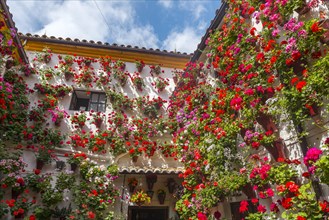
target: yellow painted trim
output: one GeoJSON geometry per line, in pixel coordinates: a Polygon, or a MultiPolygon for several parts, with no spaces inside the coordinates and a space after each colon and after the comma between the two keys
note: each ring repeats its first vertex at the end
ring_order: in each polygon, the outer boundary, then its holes
{"type": "MultiPolygon", "coordinates": [[[[11,39],[12,38],[9,33],[10,33],[10,30],[8,26],[7,27],[7,23],[4,18],[5,17],[0,17],[0,22],[4,22],[5,24],[5,26],[0,29],[1,33],[2,31],[4,35],[5,33],[7,38],[9,35],[11,39]]],[[[19,48],[15,47],[12,53],[12,56],[14,60],[19,61],[20,59],[19,52],[18,54],[18,49],[19,48]]]]}
{"type": "Polygon", "coordinates": [[[182,69],[184,68],[187,62],[189,62],[189,58],[179,57],[172,57],[164,55],[158,55],[152,54],[145,52],[146,53],[140,52],[132,52],[116,50],[97,48],[90,47],[86,46],[82,46],[66,45],[55,43],[50,43],[39,41],[30,41],[28,40],[25,46],[25,51],[37,51],[39,52],[46,47],[51,49],[53,53],[60,54],[67,54],[80,56],[97,58],[105,56],[109,56],[116,60],[121,60],[127,62],[135,62],[135,60],[143,60],[146,64],[151,65],[156,65],[160,64],[164,67],[182,69]]]}

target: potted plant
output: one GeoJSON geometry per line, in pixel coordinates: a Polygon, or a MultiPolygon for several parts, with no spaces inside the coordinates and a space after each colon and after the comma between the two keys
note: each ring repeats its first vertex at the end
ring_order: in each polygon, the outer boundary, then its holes
{"type": "Polygon", "coordinates": [[[76,125],[80,127],[81,129],[84,126],[87,120],[87,118],[86,113],[82,111],[83,112],[76,113],[72,116],[71,117],[71,123],[76,125]]]}
{"type": "Polygon", "coordinates": [[[128,178],[128,182],[129,190],[131,193],[134,192],[135,189],[138,184],[138,180],[134,177],[130,178],[128,178]]]}
{"type": "Polygon", "coordinates": [[[66,155],[70,157],[69,158],[67,161],[71,166],[71,171],[75,171],[76,170],[78,165],[84,160],[87,158],[86,154],[84,153],[76,153],[73,155],[74,154],[68,155],[66,155]]]}
{"type": "Polygon", "coordinates": [[[23,196],[20,196],[16,199],[6,200],[6,203],[9,207],[10,212],[13,217],[15,217],[15,219],[22,219],[28,211],[32,204],[27,197],[23,196]]]}
{"type": "Polygon", "coordinates": [[[96,124],[94,125],[98,128],[100,128],[102,124],[105,117],[105,114],[101,112],[96,112],[92,110],[89,113],[89,115],[92,119],[91,123],[94,124],[96,124]]]}
{"type": "Polygon", "coordinates": [[[150,68],[151,69],[150,74],[153,75],[154,74],[159,75],[161,72],[161,66],[159,65],[151,65],[150,68]]]}
{"type": "Polygon", "coordinates": [[[51,61],[52,53],[51,49],[46,47],[45,47],[40,54],[39,52],[34,59],[36,61],[43,62],[47,64],[48,63],[51,61]]]}
{"type": "Polygon", "coordinates": [[[61,123],[61,121],[65,118],[63,117],[67,117],[68,115],[66,111],[58,108],[57,106],[55,109],[51,109],[47,111],[50,112],[52,117],[52,122],[54,122],[55,126],[59,127],[61,123]]]}
{"type": "Polygon", "coordinates": [[[44,147],[41,147],[37,150],[36,155],[36,169],[42,170],[41,169],[43,168],[44,164],[49,163],[52,159],[52,154],[48,151],[50,150],[44,147]]]}
{"type": "Polygon", "coordinates": [[[160,188],[157,192],[158,197],[159,201],[160,204],[164,204],[165,199],[166,195],[166,194],[165,190],[161,189],[160,188]]]}
{"type": "Polygon", "coordinates": [[[139,76],[139,73],[135,73],[131,78],[131,79],[133,83],[139,91],[142,91],[144,86],[145,86],[143,79],[139,76]]]}
{"type": "Polygon", "coordinates": [[[135,203],[139,206],[143,205],[145,203],[150,203],[151,199],[150,198],[143,190],[138,190],[140,191],[135,192],[132,196],[130,200],[131,202],[135,203]]]}
{"type": "Polygon", "coordinates": [[[145,66],[145,64],[142,60],[138,61],[140,60],[136,60],[135,63],[136,67],[138,71],[138,72],[142,72],[142,71],[145,66]]]}
{"type": "Polygon", "coordinates": [[[52,176],[51,178],[50,174],[37,174],[39,173],[35,171],[35,173],[31,173],[26,176],[27,186],[35,192],[42,192],[47,191],[45,190],[51,187],[52,176]]]}
{"type": "Polygon", "coordinates": [[[162,92],[166,87],[167,86],[169,85],[169,79],[165,78],[167,79],[161,78],[163,77],[158,77],[152,85],[156,88],[158,92],[162,92]]]}

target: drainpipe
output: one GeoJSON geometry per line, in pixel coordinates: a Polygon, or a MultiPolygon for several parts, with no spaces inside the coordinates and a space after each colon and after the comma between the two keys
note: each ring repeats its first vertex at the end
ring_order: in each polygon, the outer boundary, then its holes
{"type": "Polygon", "coordinates": [[[123,182],[122,187],[121,200],[121,204],[120,211],[122,215],[123,213],[123,202],[124,190],[126,174],[124,174],[123,182]]]}

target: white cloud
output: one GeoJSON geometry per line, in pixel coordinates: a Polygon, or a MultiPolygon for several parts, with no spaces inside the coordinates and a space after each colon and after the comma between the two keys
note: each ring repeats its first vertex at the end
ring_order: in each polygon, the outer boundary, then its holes
{"type": "Polygon", "coordinates": [[[114,36],[115,42],[121,44],[144,47],[148,48],[152,48],[154,49],[159,47],[158,45],[158,41],[159,41],[157,37],[154,33],[154,31],[152,27],[148,25],[149,26],[136,27],[132,27],[128,29],[118,29],[114,36]]]}
{"type": "Polygon", "coordinates": [[[173,1],[171,0],[159,0],[158,3],[164,7],[167,8],[172,8],[173,6],[173,1]]]}
{"type": "Polygon", "coordinates": [[[77,1],[47,2],[47,4],[37,1],[27,1],[11,2],[10,6],[11,12],[15,15],[14,20],[19,31],[25,33],[29,32],[41,35],[45,34],[49,36],[61,37],[66,38],[66,37],[98,41],[111,41],[108,43],[129,44],[135,46],[158,48],[158,39],[152,27],[148,25],[140,25],[136,24],[136,13],[132,5],[129,1],[96,1],[98,2],[78,0],[77,1]]]}
{"type": "Polygon", "coordinates": [[[187,11],[191,13],[194,19],[194,20],[198,20],[202,15],[203,13],[207,11],[205,6],[203,5],[207,3],[207,1],[190,1],[180,0],[178,6],[182,9],[187,11]]]}
{"type": "Polygon", "coordinates": [[[171,32],[164,42],[162,47],[173,51],[175,50],[181,52],[191,53],[195,51],[199,42],[200,42],[201,37],[194,29],[190,27],[186,27],[183,31],[179,32],[180,31],[175,31],[171,32]]]}

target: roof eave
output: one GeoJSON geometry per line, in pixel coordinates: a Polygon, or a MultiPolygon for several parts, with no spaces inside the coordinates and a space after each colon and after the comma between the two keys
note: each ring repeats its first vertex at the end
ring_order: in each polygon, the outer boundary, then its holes
{"type": "Polygon", "coordinates": [[[209,38],[210,34],[211,31],[217,29],[225,16],[226,10],[228,7],[228,6],[227,2],[223,2],[220,8],[216,11],[216,15],[214,19],[212,21],[205,34],[202,38],[200,43],[198,45],[196,50],[191,58],[191,62],[195,62],[199,59],[207,45],[206,44],[206,40],[209,38]]]}

